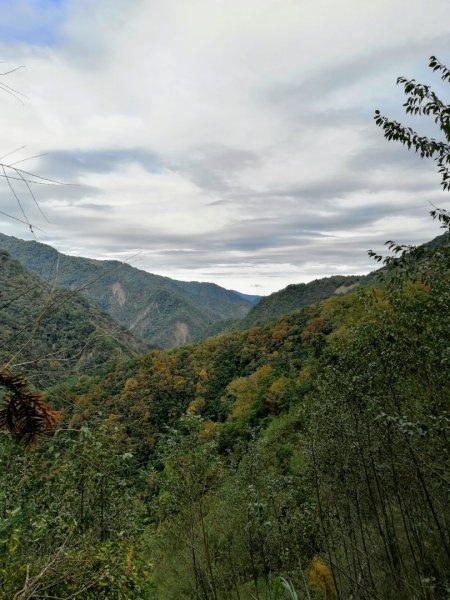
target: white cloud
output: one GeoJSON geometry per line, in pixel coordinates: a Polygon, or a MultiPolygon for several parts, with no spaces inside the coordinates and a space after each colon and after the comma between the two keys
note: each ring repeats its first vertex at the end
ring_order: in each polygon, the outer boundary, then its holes
{"type": "MultiPolygon", "coordinates": [[[[206,279],[248,291],[272,291],[290,283],[336,272],[368,270],[371,266],[363,252],[368,246],[397,234],[420,242],[440,232],[426,221],[427,200],[443,202],[433,164],[425,165],[413,157],[405,159],[403,148],[392,148],[372,124],[373,108],[383,107],[400,116],[402,96],[394,84],[396,75],[429,76],[424,66],[432,52],[450,62],[448,36],[450,9],[447,0],[434,0],[432,8],[426,0],[379,0],[370,3],[353,0],[191,0],[140,0],[129,4],[116,0],[62,0],[53,11],[39,11],[39,0],[20,0],[9,21],[9,30],[0,30],[0,47],[6,60],[28,65],[7,81],[30,97],[23,106],[7,95],[2,97],[2,153],[28,143],[28,153],[53,152],[47,159],[23,164],[82,185],[78,188],[38,189],[38,195],[52,222],[40,239],[54,241],[60,249],[95,256],[123,256],[139,247],[144,251],[142,265],[152,271],[186,279],[206,279]],[[113,157],[107,167],[97,159],[105,151],[113,157]],[[143,158],[145,152],[158,158],[150,166],[143,158]],[[350,238],[354,246],[339,242],[350,238]]],[[[7,219],[1,223],[4,232],[27,236],[27,230],[7,219]]]]}

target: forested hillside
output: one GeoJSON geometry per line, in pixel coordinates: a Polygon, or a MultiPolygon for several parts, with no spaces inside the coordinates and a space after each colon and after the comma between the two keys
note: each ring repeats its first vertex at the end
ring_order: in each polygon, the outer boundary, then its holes
{"type": "Polygon", "coordinates": [[[343,276],[335,275],[335,276],[318,279],[304,284],[292,284],[281,290],[261,299],[261,300],[242,321],[240,325],[244,328],[262,324],[269,322],[283,315],[299,309],[319,302],[333,295],[345,295],[356,289],[357,287],[366,285],[367,276],[343,276]]]}
{"type": "MultiPolygon", "coordinates": [[[[278,318],[336,295],[341,296],[350,294],[357,289],[366,288],[373,288],[385,285],[380,276],[380,268],[365,275],[350,275],[344,276],[338,275],[317,279],[307,283],[291,284],[279,291],[261,298],[246,316],[241,319],[220,321],[210,326],[207,333],[211,336],[217,335],[229,331],[235,331],[273,322],[278,318]]],[[[447,243],[446,234],[443,234],[424,244],[424,248],[438,248],[447,243]]],[[[420,263],[419,255],[415,260],[420,263]]]]}
{"type": "Polygon", "coordinates": [[[46,283],[24,269],[20,263],[3,250],[0,254],[0,312],[1,318],[0,341],[0,364],[27,375],[30,380],[42,387],[46,387],[70,374],[91,372],[106,364],[131,358],[145,351],[150,346],[136,338],[106,315],[90,304],[78,292],[59,289],[46,283]]]}
{"type": "Polygon", "coordinates": [[[158,347],[174,347],[202,337],[210,324],[223,319],[242,318],[254,305],[254,297],[248,300],[240,294],[210,283],[182,282],[159,276],[137,269],[127,264],[116,261],[101,261],[64,255],[47,245],[32,241],[28,242],[0,234],[0,247],[6,250],[26,268],[45,281],[53,281],[58,287],[79,288],[81,294],[89,301],[135,335],[158,347]]]}
{"type": "Polygon", "coordinates": [[[450,248],[448,242],[438,248],[398,249],[397,257],[387,260],[381,289],[359,289],[299,310],[271,324],[229,334],[179,349],[154,352],[90,376],[69,380],[48,391],[48,402],[65,413],[54,438],[42,441],[34,453],[17,447],[4,436],[0,447],[3,472],[1,570],[5,599],[26,588],[30,598],[69,597],[83,589],[84,598],[215,599],[349,598],[394,600],[447,599],[450,586],[450,529],[448,509],[450,319],[450,248]]]}

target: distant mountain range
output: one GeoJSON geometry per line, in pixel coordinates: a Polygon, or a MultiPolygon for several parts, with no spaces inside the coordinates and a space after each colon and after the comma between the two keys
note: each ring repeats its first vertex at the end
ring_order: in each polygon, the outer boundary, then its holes
{"type": "MultiPolygon", "coordinates": [[[[104,261],[64,255],[50,246],[33,241],[25,241],[0,233],[0,248],[19,261],[23,268],[21,277],[32,277],[32,282],[41,281],[41,288],[68,289],[74,293],[80,308],[81,295],[85,300],[84,310],[106,330],[114,328],[114,321],[118,324],[122,336],[121,343],[126,353],[140,351],[137,338],[154,347],[167,348],[179,346],[222,333],[259,326],[274,321],[280,317],[333,296],[351,293],[359,287],[375,285],[377,270],[365,275],[331,276],[300,284],[294,284],[263,298],[225,289],[212,283],[189,282],[179,281],[149,273],[117,261],[104,261]],[[35,275],[27,274],[24,269],[31,271],[35,275]]],[[[446,241],[445,233],[425,245],[436,248],[446,241]]],[[[9,280],[4,279],[2,289],[8,286],[9,280]]],[[[23,298],[24,306],[29,300],[26,294],[23,298]]]]}
{"type": "Polygon", "coordinates": [[[91,372],[106,363],[126,360],[149,350],[150,346],[135,337],[87,301],[76,291],[56,288],[46,283],[28,271],[3,249],[0,254],[0,365],[7,365],[16,371],[25,372],[31,382],[46,386],[66,375],[91,372]]]}
{"type": "Polygon", "coordinates": [[[283,316],[326,299],[334,295],[343,295],[353,292],[356,288],[368,285],[373,279],[374,275],[346,276],[337,275],[314,280],[308,283],[290,284],[285,288],[260,299],[260,300],[243,319],[231,320],[214,323],[208,330],[209,337],[223,333],[267,324],[283,316]]]}
{"type": "MultiPolygon", "coordinates": [[[[381,269],[377,269],[365,275],[338,275],[317,279],[307,283],[292,284],[281,290],[261,298],[245,317],[239,320],[231,320],[214,323],[209,329],[208,335],[213,336],[230,331],[243,330],[253,327],[268,324],[283,316],[322,301],[334,295],[345,295],[353,292],[358,288],[380,286],[378,275],[381,269]]],[[[440,247],[446,243],[448,239],[447,234],[442,234],[423,245],[432,249],[440,247]]]]}
{"type": "Polygon", "coordinates": [[[6,250],[26,268],[41,279],[58,287],[76,289],[90,302],[136,336],[162,348],[179,346],[204,337],[212,324],[225,319],[242,319],[260,298],[224,289],[212,283],[184,282],[152,274],[117,261],[103,261],[64,255],[50,246],[34,241],[25,241],[0,233],[0,247],[6,250]]]}
{"type": "Polygon", "coordinates": [[[306,283],[296,284],[292,284],[281,290],[261,299],[261,300],[240,323],[243,329],[267,323],[279,317],[294,311],[316,303],[328,298],[333,295],[343,295],[351,292],[362,285],[366,282],[367,276],[345,276],[338,275],[319,279],[306,283]]]}

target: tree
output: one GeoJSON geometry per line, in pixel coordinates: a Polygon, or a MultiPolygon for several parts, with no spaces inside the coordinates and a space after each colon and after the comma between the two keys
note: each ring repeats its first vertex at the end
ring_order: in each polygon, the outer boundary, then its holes
{"type": "MultiPolygon", "coordinates": [[[[376,109],[374,117],[376,124],[383,129],[385,137],[389,140],[398,141],[409,149],[413,148],[423,158],[432,158],[436,161],[441,178],[441,184],[444,190],[450,190],[450,105],[445,104],[428,85],[418,83],[413,79],[409,80],[404,77],[397,78],[397,84],[403,85],[407,100],[403,105],[407,114],[433,116],[443,135],[444,141],[420,135],[412,129],[381,115],[380,111],[376,109]]],[[[439,71],[443,81],[450,83],[450,70],[438,60],[434,55],[429,58],[429,67],[434,71],[439,71]]]]}
{"type": "MultiPolygon", "coordinates": [[[[442,133],[444,141],[420,135],[412,129],[381,115],[379,110],[375,111],[374,118],[377,125],[383,129],[386,139],[397,141],[409,149],[413,149],[423,158],[433,158],[437,164],[443,190],[450,191],[450,105],[446,105],[428,85],[421,84],[402,76],[397,79],[397,84],[403,85],[407,100],[403,105],[407,114],[423,116],[433,116],[442,133]]],[[[400,245],[390,240],[385,243],[393,253],[393,256],[383,257],[369,250],[369,256],[382,263],[392,272],[396,271],[402,275],[429,277],[430,273],[427,255],[434,255],[434,250],[431,244],[416,247],[409,245],[400,245]]],[[[440,222],[447,235],[447,243],[449,242],[450,228],[450,213],[444,209],[436,208],[430,212],[432,217],[440,222]]],[[[450,70],[434,56],[430,56],[429,65],[433,72],[438,71],[443,81],[450,83],[450,70]]],[[[442,259],[445,264],[446,256],[442,259]]]]}
{"type": "MultiPolygon", "coordinates": [[[[338,598],[356,597],[361,599],[446,598],[449,590],[450,530],[446,516],[449,499],[449,484],[445,476],[449,450],[448,391],[448,316],[450,309],[450,247],[446,236],[434,247],[430,244],[418,248],[387,242],[393,256],[383,257],[370,252],[371,256],[385,265],[383,290],[369,290],[360,294],[358,316],[349,314],[346,335],[334,335],[325,345],[314,375],[309,432],[312,482],[316,489],[319,520],[323,534],[323,549],[332,571],[338,598]]],[[[375,120],[388,140],[398,141],[423,157],[436,159],[444,190],[450,190],[450,110],[429,87],[401,77],[397,81],[404,86],[407,99],[404,106],[408,115],[433,115],[443,134],[444,142],[426,137],[375,112],[375,120]]],[[[430,57],[430,68],[441,71],[442,79],[450,82],[450,72],[434,57],[430,57]]],[[[450,216],[445,210],[435,209],[431,214],[448,231],[450,216]]]]}

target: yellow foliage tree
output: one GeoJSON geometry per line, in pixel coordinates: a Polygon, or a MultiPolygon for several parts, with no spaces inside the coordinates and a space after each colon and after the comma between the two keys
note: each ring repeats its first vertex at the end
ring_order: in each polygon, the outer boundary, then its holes
{"type": "Polygon", "coordinates": [[[280,412],[283,400],[283,396],[288,388],[289,382],[289,378],[282,376],[273,382],[268,389],[266,393],[265,400],[266,405],[270,414],[276,415],[280,412]]]}
{"type": "Polygon", "coordinates": [[[202,397],[196,397],[195,399],[191,401],[187,409],[187,413],[192,415],[196,415],[201,414],[205,406],[205,399],[202,397]]]}
{"type": "Polygon", "coordinates": [[[313,558],[311,562],[308,574],[308,582],[311,589],[320,594],[327,599],[333,599],[336,595],[336,589],[332,573],[330,569],[320,557],[316,555],[313,558]]]}

